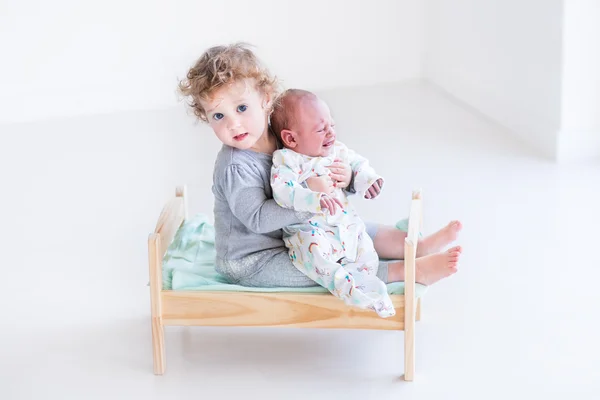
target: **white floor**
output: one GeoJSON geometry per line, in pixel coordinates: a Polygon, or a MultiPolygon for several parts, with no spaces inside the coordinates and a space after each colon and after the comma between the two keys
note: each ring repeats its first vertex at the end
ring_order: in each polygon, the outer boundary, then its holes
{"type": "Polygon", "coordinates": [[[465,249],[458,275],[431,287],[424,301],[423,320],[417,324],[416,382],[403,383],[403,334],[398,332],[193,328],[169,328],[166,333],[167,373],[162,378],[152,375],[146,255],[146,241],[162,205],[180,182],[189,184],[191,212],[211,213],[210,172],[218,144],[204,126],[193,124],[181,108],[6,126],[1,127],[2,217],[5,227],[1,234],[4,284],[0,296],[0,399],[118,399],[145,398],[384,399],[533,398],[554,394],[580,399],[597,398],[600,391],[600,312],[600,254],[598,250],[600,213],[600,164],[558,166],[542,159],[501,128],[430,88],[409,85],[323,92],[337,119],[339,139],[366,155],[387,180],[381,199],[358,204],[365,219],[391,223],[406,215],[412,188],[423,188],[426,231],[432,231],[457,217],[465,226],[459,242],[465,249]]]}

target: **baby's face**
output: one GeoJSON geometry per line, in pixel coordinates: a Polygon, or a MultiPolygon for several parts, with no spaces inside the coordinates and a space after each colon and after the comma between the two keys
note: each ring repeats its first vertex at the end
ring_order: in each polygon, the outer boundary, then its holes
{"type": "Polygon", "coordinates": [[[333,150],[336,138],[334,127],[334,122],[327,105],[321,99],[304,102],[297,110],[294,119],[296,122],[294,129],[296,133],[297,146],[293,150],[299,153],[314,157],[324,157],[329,155],[333,150]]]}

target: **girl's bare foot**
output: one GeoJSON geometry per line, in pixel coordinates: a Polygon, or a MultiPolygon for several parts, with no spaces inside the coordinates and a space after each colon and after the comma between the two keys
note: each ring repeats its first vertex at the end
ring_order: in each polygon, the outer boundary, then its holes
{"type": "Polygon", "coordinates": [[[460,221],[451,221],[447,226],[419,241],[417,248],[417,255],[418,257],[439,252],[447,245],[453,242],[457,239],[459,233],[462,228],[462,225],[460,221]]]}
{"type": "Polygon", "coordinates": [[[446,251],[421,257],[416,259],[415,276],[415,282],[425,285],[430,285],[457,272],[458,261],[462,251],[461,246],[456,246],[446,251]]]}

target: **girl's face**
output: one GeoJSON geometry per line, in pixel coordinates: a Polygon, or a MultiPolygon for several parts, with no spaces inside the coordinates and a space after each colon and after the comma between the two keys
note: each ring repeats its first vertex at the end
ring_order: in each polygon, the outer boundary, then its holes
{"type": "Polygon", "coordinates": [[[267,109],[270,99],[257,90],[253,80],[248,79],[234,82],[216,90],[208,101],[199,101],[206,111],[209,124],[220,141],[225,144],[242,150],[251,149],[256,149],[257,141],[268,132],[268,122],[267,109]]]}

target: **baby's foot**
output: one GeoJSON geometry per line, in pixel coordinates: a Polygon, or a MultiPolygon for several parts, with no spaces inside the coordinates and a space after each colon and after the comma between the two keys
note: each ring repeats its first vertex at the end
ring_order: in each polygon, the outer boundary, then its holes
{"type": "Polygon", "coordinates": [[[441,251],[444,247],[457,239],[459,233],[462,228],[462,225],[460,221],[451,221],[448,225],[433,234],[422,239],[417,246],[417,256],[423,256],[441,251]]]}
{"type": "Polygon", "coordinates": [[[430,285],[457,272],[458,261],[462,251],[461,246],[456,246],[444,252],[433,254],[418,258],[416,261],[415,282],[425,285],[430,285]]]}

